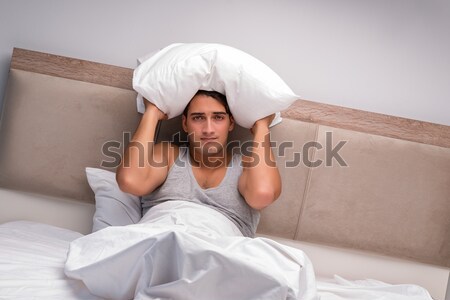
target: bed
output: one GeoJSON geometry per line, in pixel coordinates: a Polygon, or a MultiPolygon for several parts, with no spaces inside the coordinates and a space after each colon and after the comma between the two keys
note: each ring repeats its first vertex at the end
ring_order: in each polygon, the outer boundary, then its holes
{"type": "MultiPolygon", "coordinates": [[[[284,121],[271,129],[272,139],[277,143],[276,154],[283,181],[283,193],[277,202],[263,211],[258,231],[258,239],[266,239],[303,251],[311,261],[314,271],[317,294],[324,299],[431,299],[445,299],[449,279],[450,249],[450,127],[441,125],[366,112],[303,100],[299,100],[282,114],[284,121]]],[[[90,234],[96,210],[95,196],[86,179],[86,166],[113,171],[117,159],[137,125],[140,118],[135,105],[136,95],[131,86],[132,70],[68,57],[14,48],[2,113],[0,134],[0,299],[97,299],[82,281],[67,277],[64,268],[70,243],[90,234]]],[[[157,137],[159,141],[172,139],[179,131],[179,120],[175,118],[160,124],[157,137]]],[[[242,141],[249,138],[248,129],[238,128],[231,137],[242,141]]]]}

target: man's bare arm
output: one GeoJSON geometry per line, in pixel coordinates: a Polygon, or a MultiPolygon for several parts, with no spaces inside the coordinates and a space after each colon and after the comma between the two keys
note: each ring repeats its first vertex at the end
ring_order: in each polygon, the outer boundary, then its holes
{"type": "Polygon", "coordinates": [[[256,122],[252,128],[252,132],[254,136],[253,141],[253,148],[250,156],[243,156],[243,172],[239,180],[239,190],[247,202],[252,208],[260,210],[274,202],[279,196],[281,192],[281,178],[275,160],[273,153],[270,147],[270,135],[269,126],[275,115],[271,115],[256,122]]]}
{"type": "Polygon", "coordinates": [[[167,176],[168,170],[169,154],[170,150],[167,144],[166,145],[160,144],[154,145],[155,132],[158,121],[166,118],[165,114],[148,101],[145,100],[146,108],[139,125],[129,144],[125,150],[123,158],[116,172],[116,179],[121,190],[128,193],[140,196],[150,193],[157,187],[162,184],[167,176]]]}

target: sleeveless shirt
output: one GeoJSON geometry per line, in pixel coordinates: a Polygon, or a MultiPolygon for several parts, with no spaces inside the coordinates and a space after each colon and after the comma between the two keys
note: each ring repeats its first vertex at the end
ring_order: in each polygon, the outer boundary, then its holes
{"type": "Polygon", "coordinates": [[[178,156],[174,163],[169,170],[167,177],[164,183],[148,195],[142,197],[141,202],[143,211],[143,215],[150,209],[155,206],[166,201],[177,200],[189,201],[199,204],[205,205],[222,213],[238,227],[244,236],[249,237],[254,237],[259,220],[260,215],[258,211],[249,206],[238,190],[238,181],[242,172],[241,159],[241,154],[234,154],[230,163],[227,168],[226,173],[219,185],[215,187],[204,189],[199,185],[193,173],[188,147],[180,147],[178,156]]]}

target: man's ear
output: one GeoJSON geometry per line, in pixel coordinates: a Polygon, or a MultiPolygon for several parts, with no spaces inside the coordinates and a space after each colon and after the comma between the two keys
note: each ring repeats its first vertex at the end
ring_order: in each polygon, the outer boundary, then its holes
{"type": "Polygon", "coordinates": [[[235,121],[232,115],[230,115],[230,123],[229,130],[230,132],[234,129],[235,125],[235,121]]]}
{"type": "Polygon", "coordinates": [[[188,132],[187,127],[187,123],[186,125],[187,119],[186,117],[183,113],[182,118],[182,125],[183,131],[187,133],[188,132]]]}

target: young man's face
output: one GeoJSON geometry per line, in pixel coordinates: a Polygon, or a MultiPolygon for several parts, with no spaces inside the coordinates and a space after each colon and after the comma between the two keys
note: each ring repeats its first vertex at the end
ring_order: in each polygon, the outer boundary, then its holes
{"type": "Polygon", "coordinates": [[[227,142],[228,134],[234,127],[234,120],[227,114],[224,106],[217,100],[211,97],[204,95],[196,95],[190,103],[187,115],[182,117],[183,128],[188,134],[190,143],[194,148],[195,151],[207,156],[222,155],[227,142]]]}

